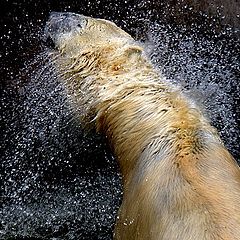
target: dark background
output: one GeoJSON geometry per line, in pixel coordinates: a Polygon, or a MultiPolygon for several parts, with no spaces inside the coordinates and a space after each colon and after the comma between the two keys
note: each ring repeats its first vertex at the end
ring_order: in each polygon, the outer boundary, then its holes
{"type": "Polygon", "coordinates": [[[47,19],[50,11],[71,11],[81,13],[89,16],[106,18],[115,22],[123,28],[138,38],[144,37],[145,24],[140,19],[147,18],[154,21],[159,20],[168,23],[180,25],[185,25],[190,29],[192,23],[197,24],[203,33],[212,33],[214,29],[218,31],[225,28],[226,23],[233,27],[233,31],[239,31],[234,35],[239,38],[240,11],[239,2],[236,0],[220,1],[222,0],[208,1],[175,0],[165,1],[146,1],[136,0],[132,1],[128,0],[122,1],[110,0],[90,1],[82,0],[49,1],[43,0],[31,0],[27,1],[21,0],[16,1],[1,0],[1,17],[0,21],[1,37],[1,60],[2,66],[0,71],[3,76],[8,75],[15,75],[19,68],[23,66],[24,60],[31,58],[35,54],[39,44],[39,38],[33,34],[37,32],[38,27],[41,28],[47,19]],[[214,24],[209,27],[210,23],[214,24]]]}
{"type": "MultiPolygon", "coordinates": [[[[61,95],[58,91],[51,95],[57,101],[48,99],[48,91],[54,88],[48,88],[48,82],[41,82],[43,90],[39,92],[37,86],[27,85],[32,81],[36,66],[30,62],[45,48],[42,38],[42,29],[51,11],[71,11],[90,16],[108,19],[113,21],[140,41],[147,40],[149,22],[157,22],[169,26],[172,31],[172,36],[182,33],[187,36],[195,35],[199,38],[210,39],[214,44],[225,43],[224,51],[231,53],[224,58],[224,66],[231,65],[233,58],[238,58],[239,46],[239,3],[233,0],[197,1],[186,0],[176,1],[129,1],[105,0],[95,1],[91,0],[39,1],[14,1],[0,0],[0,57],[1,115],[1,148],[3,153],[1,163],[1,207],[0,239],[111,239],[113,225],[115,221],[116,213],[121,201],[121,179],[116,162],[107,146],[104,137],[98,135],[94,132],[85,133],[77,123],[73,121],[69,108],[61,105],[61,95]],[[41,106],[33,100],[42,98],[49,104],[56,117],[49,117],[45,105],[41,106]],[[38,110],[25,111],[29,108],[38,110]],[[57,132],[53,134],[52,128],[57,132]],[[53,125],[58,121],[58,126],[53,125]]],[[[223,129],[222,138],[235,158],[239,160],[239,139],[229,129],[223,129]]],[[[229,96],[232,100],[233,117],[235,122],[239,122],[239,85],[233,85],[228,92],[229,96]]],[[[221,132],[227,120],[219,114],[213,124],[221,132]]],[[[235,67],[234,78],[239,80],[239,68],[235,67]]],[[[170,39],[170,44],[174,47],[175,41],[170,39]]],[[[171,49],[166,53],[171,55],[171,49]]],[[[211,53],[204,52],[206,56],[211,53]]]]}

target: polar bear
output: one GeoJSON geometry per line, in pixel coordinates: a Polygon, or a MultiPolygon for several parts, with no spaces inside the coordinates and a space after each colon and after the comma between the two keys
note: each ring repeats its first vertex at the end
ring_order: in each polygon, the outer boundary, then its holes
{"type": "Polygon", "coordinates": [[[216,131],[210,124],[199,108],[176,87],[170,84],[151,63],[144,54],[144,48],[128,34],[113,23],[105,20],[92,18],[72,13],[57,13],[53,12],[50,16],[45,28],[45,36],[52,41],[53,49],[49,51],[69,94],[74,102],[81,108],[83,116],[82,121],[93,122],[97,130],[106,136],[111,147],[119,163],[123,178],[123,201],[118,213],[114,234],[114,240],[218,240],[222,239],[235,240],[240,239],[240,171],[238,165],[222,143],[216,131]]]}

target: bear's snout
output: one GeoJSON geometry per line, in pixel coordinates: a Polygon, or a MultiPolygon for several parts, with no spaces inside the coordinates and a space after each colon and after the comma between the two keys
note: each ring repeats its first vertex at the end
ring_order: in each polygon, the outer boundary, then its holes
{"type": "MultiPolygon", "coordinates": [[[[87,21],[87,17],[86,17],[82,15],[69,12],[61,13],[63,12],[51,12],[47,23],[44,30],[44,41],[48,42],[51,41],[56,45],[59,38],[67,34],[71,34],[75,32],[78,32],[85,28],[87,21]]],[[[50,45],[53,46],[52,42],[50,45]]]]}

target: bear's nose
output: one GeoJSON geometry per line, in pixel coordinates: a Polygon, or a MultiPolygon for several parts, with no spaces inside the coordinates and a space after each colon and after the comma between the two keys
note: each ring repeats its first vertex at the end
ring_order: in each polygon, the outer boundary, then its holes
{"type": "Polygon", "coordinates": [[[59,37],[65,34],[70,33],[70,34],[76,31],[82,30],[86,25],[87,21],[86,17],[82,15],[69,12],[51,12],[49,18],[49,19],[46,24],[44,31],[44,39],[45,41],[50,39],[54,42],[56,42],[59,37]]]}
{"type": "MultiPolygon", "coordinates": [[[[75,29],[78,25],[77,23],[80,22],[83,17],[80,15],[72,13],[66,12],[67,13],[56,12],[52,12],[50,15],[48,23],[50,32],[59,33],[67,33],[75,29]]],[[[79,25],[80,27],[80,24],[79,25]]]]}

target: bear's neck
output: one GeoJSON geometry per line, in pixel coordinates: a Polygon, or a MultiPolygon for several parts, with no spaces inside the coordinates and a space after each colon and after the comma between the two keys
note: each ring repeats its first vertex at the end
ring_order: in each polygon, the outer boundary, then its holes
{"type": "Polygon", "coordinates": [[[119,162],[123,177],[125,182],[129,182],[134,175],[135,169],[139,163],[139,161],[143,161],[146,166],[151,165],[152,161],[155,156],[164,154],[181,156],[198,150],[201,146],[201,132],[209,132],[213,135],[214,130],[208,123],[199,111],[199,110],[190,105],[186,98],[180,92],[164,82],[160,82],[161,77],[154,69],[150,70],[148,65],[147,69],[137,67],[129,72],[116,75],[110,79],[100,80],[107,83],[99,89],[99,103],[97,107],[98,114],[96,119],[97,129],[106,135],[119,162]],[[145,153],[148,148],[149,154],[145,153]]]}

